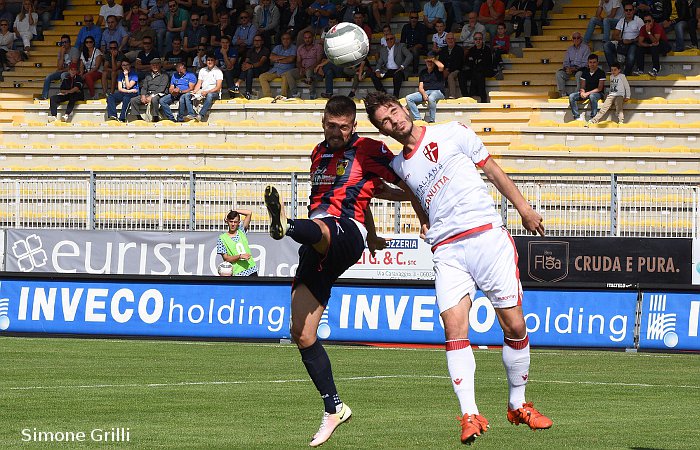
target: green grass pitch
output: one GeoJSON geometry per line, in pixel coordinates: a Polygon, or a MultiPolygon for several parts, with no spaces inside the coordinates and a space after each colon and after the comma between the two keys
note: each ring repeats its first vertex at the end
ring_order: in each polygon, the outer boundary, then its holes
{"type": "MultiPolygon", "coordinates": [[[[215,448],[268,449],[305,448],[321,421],[322,403],[301,362],[296,348],[292,344],[2,337],[0,341],[0,448],[215,448]],[[23,442],[22,430],[87,432],[129,427],[130,442],[95,443],[89,440],[69,443],[23,442]]],[[[537,349],[533,350],[528,399],[555,421],[552,429],[538,432],[508,424],[505,416],[507,388],[499,350],[474,350],[477,363],[477,400],[482,414],[490,420],[491,430],[476,441],[472,448],[495,449],[625,448],[669,449],[700,448],[700,354],[655,354],[575,350],[537,349]]],[[[324,448],[446,449],[459,447],[458,404],[448,379],[444,351],[437,349],[392,349],[328,345],[339,393],[354,411],[353,421],[340,427],[324,448]]]]}

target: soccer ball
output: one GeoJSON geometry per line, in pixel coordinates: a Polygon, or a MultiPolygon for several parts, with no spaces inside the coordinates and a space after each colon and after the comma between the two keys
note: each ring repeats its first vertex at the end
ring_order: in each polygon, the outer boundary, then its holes
{"type": "Polygon", "coordinates": [[[231,263],[225,261],[218,265],[218,272],[220,276],[232,276],[233,268],[231,263]]]}
{"type": "Polygon", "coordinates": [[[336,25],[329,30],[325,36],[324,43],[324,51],[329,60],[335,65],[341,67],[351,67],[359,64],[364,60],[368,53],[369,49],[369,40],[363,29],[354,23],[343,22],[336,25]]]}

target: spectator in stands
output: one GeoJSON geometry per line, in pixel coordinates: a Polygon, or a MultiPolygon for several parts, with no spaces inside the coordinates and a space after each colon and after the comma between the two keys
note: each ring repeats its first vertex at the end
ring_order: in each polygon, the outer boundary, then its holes
{"type": "Polygon", "coordinates": [[[65,34],[61,36],[59,51],[57,58],[56,71],[46,76],[42,92],[41,99],[45,100],[49,98],[49,92],[52,81],[61,80],[68,75],[71,63],[79,64],[80,58],[80,51],[74,47],[71,46],[71,40],[69,35],[65,34]]]}
{"type": "Polygon", "coordinates": [[[282,97],[288,97],[290,93],[296,94],[296,81],[292,76],[291,71],[296,65],[297,46],[291,43],[291,35],[287,33],[282,35],[282,42],[274,47],[270,56],[270,60],[273,64],[272,68],[259,76],[263,97],[272,97],[271,93],[270,82],[278,77],[282,77],[281,90],[282,97]]]}
{"type": "Polygon", "coordinates": [[[121,62],[128,58],[118,50],[118,43],[115,41],[111,41],[108,45],[104,58],[104,63],[102,73],[102,86],[105,96],[115,92],[118,74],[121,69],[121,62]]]}
{"type": "Polygon", "coordinates": [[[303,36],[304,41],[302,45],[297,48],[296,61],[296,67],[290,72],[291,76],[295,81],[295,87],[297,81],[301,80],[309,86],[311,95],[315,98],[314,78],[313,77],[315,68],[323,60],[323,49],[321,45],[314,41],[314,37],[310,31],[306,31],[303,36]]]}
{"type": "MultiPolygon", "coordinates": [[[[354,22],[359,25],[357,21],[356,14],[362,14],[362,22],[364,25],[365,15],[369,12],[362,4],[361,0],[346,0],[344,4],[338,11],[335,16],[338,17],[339,22],[347,22],[351,23],[354,22]]],[[[368,33],[368,36],[371,36],[371,27],[365,24],[363,27],[367,33],[365,26],[369,29],[370,33],[368,33]]]]}
{"type": "Polygon", "coordinates": [[[598,112],[598,102],[603,98],[606,78],[605,72],[598,67],[598,56],[595,54],[590,54],[587,59],[588,68],[583,70],[580,78],[581,86],[578,91],[569,95],[569,100],[570,106],[574,120],[585,121],[585,113],[580,115],[578,104],[579,101],[589,100],[591,111],[591,117],[595,117],[598,112]]]}
{"type": "MultiPolygon", "coordinates": [[[[198,7],[196,10],[200,15],[202,23],[210,29],[210,32],[220,24],[221,18],[225,16],[230,19],[229,11],[226,5],[228,1],[216,0],[197,0],[198,7]]],[[[231,30],[231,32],[224,34],[231,36],[235,30],[231,30]]],[[[231,23],[229,19],[227,23],[231,23]]]]}
{"type": "Polygon", "coordinates": [[[128,40],[129,51],[127,54],[130,60],[135,60],[139,53],[143,48],[143,38],[149,37],[152,42],[157,42],[157,34],[155,30],[148,25],[148,18],[146,14],[142,13],[138,17],[139,27],[130,33],[128,40]]]}
{"type": "Polygon", "coordinates": [[[551,25],[548,19],[548,15],[549,11],[553,8],[554,0],[536,0],[536,8],[540,8],[541,13],[540,17],[541,23],[541,30],[545,26],[551,25]]]}
{"type": "Polygon", "coordinates": [[[176,35],[184,39],[184,33],[188,26],[190,17],[188,11],[185,9],[181,8],[176,0],[168,0],[168,11],[165,18],[166,27],[165,47],[167,51],[171,48],[169,44],[176,35]]]}
{"type": "Polygon", "coordinates": [[[359,10],[353,15],[351,22],[354,22],[357,26],[361,27],[368,37],[372,37],[372,32],[371,28],[365,21],[365,17],[364,13],[359,10]]]}
{"type": "Polygon", "coordinates": [[[621,71],[621,64],[614,61],[611,65],[610,88],[607,98],[598,112],[586,125],[591,124],[597,124],[614,104],[618,120],[618,124],[624,124],[623,104],[629,101],[631,94],[630,86],[626,77],[621,71]]]}
{"type": "MultiPolygon", "coordinates": [[[[166,18],[169,11],[169,7],[166,2],[166,0],[156,0],[156,5],[151,7],[148,12],[149,26],[156,32],[156,37],[157,47],[160,53],[164,53],[167,51],[166,46],[166,41],[167,27],[166,18]]],[[[172,39],[168,42],[172,42],[172,39]]]]}
{"type": "Polygon", "coordinates": [[[484,25],[486,30],[491,38],[495,35],[498,23],[504,23],[505,17],[505,3],[501,0],[485,0],[480,7],[478,21],[484,25]]]}
{"type": "Polygon", "coordinates": [[[447,34],[445,30],[445,23],[439,18],[435,23],[435,32],[432,36],[432,52],[435,56],[439,53],[441,49],[447,46],[446,40],[447,34]]]}
{"type": "Polygon", "coordinates": [[[423,22],[425,26],[429,31],[428,32],[435,30],[435,24],[438,19],[440,19],[444,22],[448,21],[447,20],[447,15],[444,4],[438,0],[430,0],[424,4],[423,9],[423,22]]]}
{"type": "Polygon", "coordinates": [[[245,57],[247,50],[252,47],[254,37],[257,35],[257,27],[251,23],[250,17],[250,13],[246,11],[242,11],[239,17],[239,25],[236,30],[234,35],[232,37],[233,43],[237,48],[240,59],[241,58],[245,57]]]}
{"type": "Polygon", "coordinates": [[[124,11],[122,5],[115,2],[115,0],[106,0],[106,4],[103,4],[100,8],[97,24],[99,27],[103,27],[106,22],[106,19],[111,15],[115,15],[120,23],[124,16],[124,11]]]}
{"type": "Polygon", "coordinates": [[[194,54],[199,44],[208,44],[209,40],[209,33],[207,28],[201,22],[201,17],[196,13],[192,13],[190,17],[187,27],[183,34],[184,34],[182,45],[184,51],[189,54],[194,54]]]}
{"type": "Polygon", "coordinates": [[[253,47],[248,51],[245,59],[241,66],[241,70],[240,79],[234,84],[234,93],[240,92],[240,84],[245,82],[245,90],[244,97],[249,100],[252,95],[253,80],[269,69],[270,50],[263,45],[263,38],[259,36],[255,36],[253,43],[253,47]]]}
{"type": "Polygon", "coordinates": [[[514,33],[518,38],[523,33],[526,48],[532,48],[533,46],[531,42],[534,15],[536,11],[536,0],[510,0],[507,7],[506,14],[506,19],[511,21],[509,23],[509,34],[514,33]]]}
{"type": "Polygon", "coordinates": [[[587,29],[583,38],[583,44],[588,46],[596,27],[600,26],[603,30],[603,43],[606,43],[610,37],[610,30],[616,25],[623,15],[623,9],[621,6],[620,0],[600,0],[594,16],[589,21],[587,29]]]}
{"type": "Polygon", "coordinates": [[[107,112],[108,120],[118,120],[122,122],[126,122],[126,118],[131,98],[138,96],[139,91],[138,76],[136,72],[132,70],[131,64],[127,59],[121,62],[121,70],[117,78],[117,91],[107,96],[107,112]],[[121,112],[118,119],[116,107],[120,102],[122,106],[121,112]]]}
{"type": "Polygon", "coordinates": [[[627,76],[632,75],[636,56],[639,31],[644,25],[643,21],[640,17],[635,15],[635,6],[630,2],[626,2],[623,6],[624,17],[618,21],[612,32],[611,41],[605,43],[604,48],[605,58],[610,67],[612,63],[620,61],[624,57],[624,74],[627,76]]]}
{"type": "Polygon", "coordinates": [[[325,81],[325,90],[320,96],[324,98],[329,98],[333,96],[334,88],[334,77],[352,77],[351,89],[348,95],[351,98],[355,97],[359,82],[365,79],[369,74],[369,66],[365,58],[357,67],[340,67],[333,64],[326,57],[315,68],[314,80],[319,80],[323,78],[325,81]]]}
{"type": "Polygon", "coordinates": [[[673,5],[672,0],[650,0],[648,4],[648,8],[644,8],[646,2],[642,2],[639,7],[639,15],[644,19],[644,14],[649,13],[653,16],[654,22],[663,26],[664,23],[670,20],[670,17],[673,11],[673,5]]]}
{"type": "Polygon", "coordinates": [[[234,36],[236,29],[236,27],[230,23],[230,16],[227,14],[221,14],[219,17],[219,23],[211,29],[210,38],[210,45],[213,47],[218,47],[221,45],[220,42],[222,36],[234,36]]]}
{"type": "Polygon", "coordinates": [[[103,31],[101,41],[100,48],[103,53],[107,50],[109,43],[113,41],[117,42],[119,51],[121,52],[125,50],[129,40],[129,34],[122,26],[118,25],[117,16],[111,15],[106,18],[107,27],[103,31]]]}
{"type": "Polygon", "coordinates": [[[447,82],[447,92],[448,98],[458,98],[462,96],[459,87],[459,73],[464,65],[464,49],[460,46],[456,44],[456,39],[454,33],[448,33],[446,40],[448,45],[442,49],[438,56],[439,61],[444,65],[443,76],[447,82]]]}
{"type": "MultiPolygon", "coordinates": [[[[130,33],[134,31],[140,27],[139,20],[139,16],[142,12],[138,4],[134,2],[125,14],[123,21],[125,29],[130,33]]],[[[142,13],[147,14],[147,9],[142,13]]]]}
{"type": "Polygon", "coordinates": [[[425,25],[419,21],[419,11],[413,11],[409,13],[409,22],[403,26],[401,33],[400,42],[405,44],[406,46],[412,54],[412,74],[417,74],[420,61],[420,56],[426,54],[427,37],[427,33],[425,25]]]}
{"type": "Polygon", "coordinates": [[[465,51],[465,52],[469,49],[475,45],[474,36],[475,33],[481,33],[483,37],[487,33],[484,25],[478,22],[478,13],[473,11],[468,14],[468,20],[463,27],[460,36],[460,40],[465,51]]]}
{"type": "Polygon", "coordinates": [[[93,16],[89,15],[85,15],[83,19],[84,26],[80,30],[76,40],[75,47],[80,49],[83,47],[84,41],[88,36],[92,37],[95,42],[100,43],[101,41],[102,30],[94,24],[93,16]]]}
{"type": "Polygon", "coordinates": [[[493,63],[497,79],[502,79],[502,54],[508,54],[510,50],[510,37],[506,32],[506,24],[498,24],[496,33],[492,40],[491,45],[493,53],[493,63]]]}
{"type": "Polygon", "coordinates": [[[154,58],[160,58],[160,54],[154,47],[152,39],[148,37],[144,37],[142,44],[143,48],[138,54],[135,61],[135,68],[139,76],[139,79],[143,79],[143,78],[150,70],[150,61],[154,58]]]}
{"type": "Polygon", "coordinates": [[[34,7],[31,0],[24,0],[19,13],[15,18],[13,26],[13,30],[17,38],[21,39],[23,43],[23,47],[25,52],[29,51],[31,47],[31,42],[37,34],[38,14],[34,11],[34,7]]]}
{"type": "Polygon", "coordinates": [[[468,50],[466,56],[465,67],[460,71],[459,78],[460,89],[463,96],[468,92],[470,97],[479,97],[480,101],[484,103],[488,102],[488,98],[486,90],[486,78],[492,76],[493,72],[492,51],[484,42],[484,35],[480,33],[476,33],[474,37],[475,42],[475,46],[468,50]]]}
{"type": "MultiPolygon", "coordinates": [[[[336,5],[326,0],[316,0],[305,10],[311,19],[308,29],[310,31],[315,35],[319,34],[327,27],[330,16],[335,15],[336,9],[336,5]]],[[[305,29],[301,31],[308,31],[305,29]]]]}
{"type": "Polygon", "coordinates": [[[42,30],[48,29],[51,25],[51,21],[54,11],[56,4],[55,0],[35,0],[35,11],[38,15],[39,21],[38,35],[42,35],[42,30]]]}
{"type": "Polygon", "coordinates": [[[12,49],[14,43],[15,35],[10,30],[10,22],[4,19],[0,19],[0,71],[5,71],[14,66],[17,62],[21,60],[20,52],[12,49]]]}
{"type": "Polygon", "coordinates": [[[382,26],[390,24],[393,16],[403,10],[401,4],[401,0],[372,0],[372,15],[374,22],[376,28],[381,28],[382,26]]]}
{"type": "Polygon", "coordinates": [[[288,32],[292,37],[293,42],[296,41],[300,30],[304,29],[310,24],[310,18],[306,13],[301,0],[289,0],[288,5],[281,10],[280,28],[275,42],[281,42],[281,35],[288,32]]]}
{"type": "MultiPolygon", "coordinates": [[[[163,67],[166,72],[170,72],[170,76],[175,71],[175,67],[178,62],[183,62],[187,68],[189,60],[189,56],[182,48],[182,42],[180,38],[175,38],[172,42],[172,50],[167,53],[164,58],[163,67]]],[[[198,46],[198,50],[202,46],[198,46]]]]}
{"type": "Polygon", "coordinates": [[[206,66],[199,70],[197,83],[191,93],[183,95],[187,114],[184,118],[184,122],[192,120],[198,122],[204,121],[214,101],[220,97],[223,81],[223,74],[220,69],[216,66],[216,57],[210,52],[206,57],[206,66]],[[202,101],[202,104],[198,114],[196,114],[193,103],[202,101]]]}
{"type": "Polygon", "coordinates": [[[272,43],[272,37],[276,35],[278,31],[280,22],[280,12],[276,5],[270,0],[260,0],[260,5],[255,8],[253,22],[256,26],[257,30],[257,35],[262,36],[264,41],[265,46],[270,47],[272,43]]]}
{"type": "Polygon", "coordinates": [[[452,8],[454,16],[454,21],[459,24],[465,24],[464,15],[473,12],[478,12],[481,6],[482,0],[452,0],[452,8]]]}
{"type": "Polygon", "coordinates": [[[235,81],[239,75],[237,62],[238,58],[237,49],[231,45],[231,39],[228,35],[221,38],[221,47],[214,50],[214,54],[217,60],[217,64],[223,74],[224,80],[229,91],[231,98],[232,98],[239,93],[235,91],[235,81]]]}
{"type": "Polygon", "coordinates": [[[380,45],[386,47],[387,45],[386,41],[386,37],[390,34],[392,34],[392,30],[390,25],[384,25],[382,28],[382,36],[380,40],[380,45]]]}
{"type": "Polygon", "coordinates": [[[159,109],[160,103],[160,99],[168,93],[169,79],[167,75],[162,70],[163,63],[159,58],[155,58],[150,61],[151,69],[151,73],[145,77],[140,86],[140,95],[132,98],[130,102],[130,113],[138,116],[150,122],[158,122],[160,119],[159,109]]]}
{"type": "Polygon", "coordinates": [[[643,16],[644,25],[640,30],[637,45],[636,61],[638,69],[634,74],[639,75],[644,73],[644,55],[650,53],[652,58],[653,69],[649,72],[649,76],[656,77],[660,71],[660,56],[665,56],[671,49],[663,27],[659,24],[655,22],[651,13],[645,13],[643,16]]]}
{"type": "Polygon", "coordinates": [[[557,87],[560,97],[569,96],[566,92],[566,81],[574,74],[576,81],[576,92],[579,88],[579,79],[581,75],[581,71],[588,66],[588,57],[590,54],[590,48],[586,45],[582,45],[582,35],[578,32],[574,32],[572,36],[573,45],[569,46],[564,57],[563,67],[556,72],[556,77],[557,87]]]}
{"type": "Polygon", "coordinates": [[[12,11],[6,6],[6,0],[0,0],[0,20],[6,20],[9,24],[13,24],[14,22],[14,15],[12,11]]]}
{"type": "Polygon", "coordinates": [[[202,44],[202,45],[198,46],[197,53],[192,59],[192,63],[191,67],[193,68],[195,73],[199,73],[199,69],[206,67],[206,55],[208,50],[206,46],[202,44]]]}
{"type": "Polygon", "coordinates": [[[673,27],[676,36],[675,43],[675,51],[680,52],[686,49],[698,48],[698,40],[697,36],[698,24],[698,9],[696,0],[675,0],[675,5],[676,17],[672,24],[668,25],[673,27]],[[691,43],[687,48],[685,45],[684,36],[687,29],[691,43]]]}
{"type": "Polygon", "coordinates": [[[421,120],[416,103],[422,103],[428,107],[424,120],[429,123],[434,123],[435,121],[437,102],[445,98],[444,94],[445,82],[443,75],[444,65],[440,60],[429,56],[425,61],[426,65],[425,69],[421,70],[419,77],[418,92],[413,93],[406,96],[406,104],[414,120],[421,120]]]}
{"type": "Polygon", "coordinates": [[[413,56],[404,43],[396,43],[396,37],[391,33],[387,38],[387,47],[380,47],[379,57],[374,72],[369,73],[376,90],[382,92],[386,92],[382,84],[382,80],[388,78],[393,78],[393,95],[398,98],[400,95],[401,87],[405,78],[405,66],[411,64],[413,56]]]}
{"type": "Polygon", "coordinates": [[[86,37],[84,43],[80,58],[80,73],[85,83],[88,87],[90,98],[96,98],[95,83],[97,80],[101,80],[101,71],[103,60],[103,55],[101,51],[96,48],[96,41],[91,37],[86,37]]]}
{"type": "Polygon", "coordinates": [[[177,101],[179,105],[178,110],[177,122],[183,122],[186,114],[185,102],[181,97],[190,93],[195,87],[197,80],[196,76],[192,73],[187,71],[184,62],[178,62],[176,65],[176,71],[171,78],[168,90],[168,94],[160,98],[160,104],[162,112],[166,119],[172,121],[176,121],[171,110],[171,105],[177,101]]]}
{"type": "Polygon", "coordinates": [[[63,121],[68,122],[71,118],[74,107],[77,101],[83,100],[83,80],[78,71],[78,64],[71,61],[66,77],[62,79],[59,93],[50,97],[50,111],[48,119],[49,122],[57,121],[59,104],[68,101],[65,114],[63,116],[63,121]]]}

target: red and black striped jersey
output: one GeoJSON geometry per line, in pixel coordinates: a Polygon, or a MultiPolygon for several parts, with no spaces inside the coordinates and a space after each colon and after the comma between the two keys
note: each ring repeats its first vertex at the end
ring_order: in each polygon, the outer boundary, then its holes
{"type": "Polygon", "coordinates": [[[310,174],[311,190],[309,198],[309,215],[320,212],[339,217],[348,217],[365,224],[365,211],[377,187],[381,185],[383,179],[392,183],[398,183],[399,179],[389,164],[394,156],[382,141],[361,137],[354,133],[345,149],[332,152],[325,141],[317,145],[312,152],[310,174]]]}

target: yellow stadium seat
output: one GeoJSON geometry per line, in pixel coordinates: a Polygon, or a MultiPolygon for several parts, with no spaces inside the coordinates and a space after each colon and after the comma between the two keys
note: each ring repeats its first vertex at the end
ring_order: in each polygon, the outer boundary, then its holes
{"type": "Polygon", "coordinates": [[[664,122],[659,122],[650,124],[650,128],[679,128],[679,124],[677,122],[669,121],[662,121],[664,122]]]}
{"type": "Polygon", "coordinates": [[[633,121],[631,122],[623,124],[625,128],[648,128],[649,124],[645,122],[637,121],[633,121]]]}

